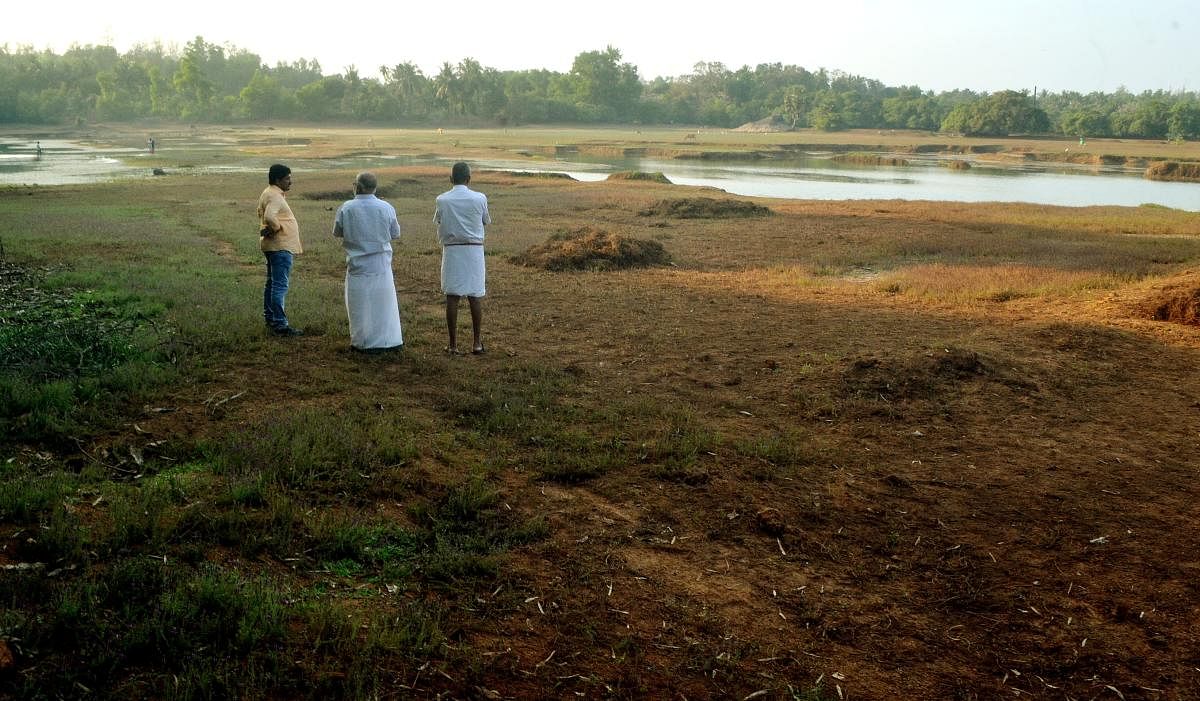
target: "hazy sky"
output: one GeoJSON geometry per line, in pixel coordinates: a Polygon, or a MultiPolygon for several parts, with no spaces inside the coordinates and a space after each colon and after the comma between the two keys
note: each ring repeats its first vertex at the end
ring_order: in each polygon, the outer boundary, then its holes
{"type": "Polygon", "coordinates": [[[354,65],[364,77],[377,75],[379,66],[412,61],[430,76],[445,62],[471,57],[490,68],[569,70],[576,53],[615,46],[645,79],[690,74],[698,61],[720,62],[731,68],[773,62],[844,71],[880,80],[889,86],[914,85],[940,92],[960,87],[989,92],[1003,89],[1113,91],[1122,85],[1134,93],[1149,89],[1200,90],[1200,0],[831,0],[761,0],[735,3],[610,0],[595,2],[529,0],[436,2],[329,3],[208,0],[183,3],[106,0],[6,3],[0,28],[0,45],[62,51],[74,44],[109,44],[124,52],[138,43],[180,47],[198,35],[210,43],[235,46],[257,53],[266,64],[315,57],[327,75],[354,65]]]}

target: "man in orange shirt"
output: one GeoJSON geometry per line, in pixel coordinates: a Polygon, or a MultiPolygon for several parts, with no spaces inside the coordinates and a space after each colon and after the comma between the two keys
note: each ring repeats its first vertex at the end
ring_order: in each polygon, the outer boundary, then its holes
{"type": "Polygon", "coordinates": [[[281,164],[270,165],[268,176],[269,185],[261,194],[258,202],[257,211],[260,221],[260,248],[266,257],[267,275],[264,291],[264,319],[270,333],[287,337],[302,335],[302,331],[291,326],[285,313],[285,300],[289,287],[294,255],[302,253],[298,223],[284,195],[292,185],[291,169],[281,164]]]}

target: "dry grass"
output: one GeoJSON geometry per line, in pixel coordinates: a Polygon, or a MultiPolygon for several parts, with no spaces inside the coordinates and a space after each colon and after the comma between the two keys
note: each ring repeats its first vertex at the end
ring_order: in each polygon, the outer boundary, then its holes
{"type": "Polygon", "coordinates": [[[657,241],[637,240],[588,227],[584,227],[573,231],[559,232],[546,241],[510,258],[511,262],[522,266],[535,267],[550,271],[578,271],[582,270],[603,271],[669,265],[670,258],[662,244],[657,241]]]}
{"type": "MultiPolygon", "coordinates": [[[[738,698],[836,697],[869,698],[1093,697],[1111,687],[1127,698],[1195,698],[1197,568],[1179,544],[1200,541],[1193,451],[1200,387],[1200,329],[1152,319],[1157,303],[1200,290],[1200,240],[1194,214],[1159,208],[1087,208],[880,201],[830,202],[744,200],[771,209],[773,217],[685,218],[637,213],[660,206],[666,188],[641,182],[582,183],[481,172],[473,182],[492,202],[485,356],[446,357],[431,201],[446,184],[445,168],[379,168],[380,178],[416,181],[393,197],[404,232],[394,262],[408,349],[401,358],[360,358],[346,351],[342,255],[327,232],[330,202],[295,198],[307,250],[297,261],[288,315],[316,332],[290,343],[260,338],[255,308],[262,263],[248,226],[262,178],[236,175],[103,185],[5,200],[2,221],[7,250],[74,265],[97,281],[172,302],[164,318],[198,344],[185,376],[82,443],[99,464],[67,444],[16,450],[9,471],[53,464],[132,469],[132,448],[191,460],[195,443],[244,446],[247,470],[269,449],[293,453],[316,488],[290,490],[291,510],[244,484],[227,485],[237,503],[223,507],[188,480],[166,481],[184,502],[162,506],[165,523],[191,523],[186,548],[165,537],[131,553],[139,563],[217,561],[232,571],[277,576],[279,591],[304,591],[315,608],[394,622],[412,602],[435,607],[443,644],[376,645],[364,665],[381,676],[360,696],[738,698]],[[569,276],[508,261],[554,235],[583,228],[664,242],[678,265],[569,276]],[[246,556],[207,532],[241,544],[269,513],[296,547],[264,547],[246,556]],[[86,229],[100,208],[136,201],[135,226],[86,229]],[[316,526],[340,521],[372,523],[371,540],[349,527],[333,542],[316,526]],[[397,527],[420,535],[428,550],[402,551],[397,527]],[[527,519],[541,519],[543,538],[513,531],[527,519]],[[160,275],[123,274],[132,259],[160,275]],[[340,557],[312,562],[314,544],[340,557]],[[71,248],[58,244],[60,230],[81,238],[71,248]],[[205,350],[215,333],[229,334],[228,344],[205,350]],[[483,540],[509,548],[474,552],[483,540]]],[[[119,484],[107,478],[78,492],[68,479],[44,488],[39,504],[70,505],[100,523],[119,484]]],[[[5,524],[0,563],[61,537],[73,520],[5,524]]],[[[343,680],[344,657],[285,627],[287,659],[330,666],[300,679],[343,680]]],[[[315,168],[297,172],[297,192],[338,192],[354,174],[315,168]]],[[[309,147],[352,150],[357,131],[309,147]]],[[[39,668],[23,642],[12,675],[39,668]]],[[[198,486],[227,479],[197,460],[198,486]]],[[[511,135],[452,135],[502,145],[526,134],[511,135]]],[[[379,626],[339,636],[349,650],[379,626]]],[[[131,501],[123,511],[137,526],[147,510],[131,501]]],[[[80,570],[61,570],[51,584],[80,577],[80,570]]],[[[157,470],[183,467],[154,457],[157,470]]]]}
{"type": "Polygon", "coordinates": [[[905,267],[879,276],[874,284],[876,289],[888,295],[904,295],[937,303],[970,304],[974,302],[1005,302],[1022,298],[1035,297],[1051,300],[1116,289],[1130,281],[1130,276],[1090,271],[1067,270],[1018,264],[983,266],[933,264],[905,267]]]}
{"type": "Polygon", "coordinates": [[[772,212],[769,207],[745,200],[719,199],[703,197],[662,200],[647,208],[640,210],[639,214],[646,217],[657,216],[684,219],[721,219],[770,216],[772,212]]]}
{"type": "Polygon", "coordinates": [[[1200,325],[1200,288],[1185,292],[1171,294],[1166,299],[1162,299],[1153,304],[1152,315],[1156,320],[1193,325],[1200,325]]]}
{"type": "Polygon", "coordinates": [[[672,184],[670,180],[661,172],[621,171],[610,174],[607,178],[609,180],[645,181],[663,184],[672,184]]]}
{"type": "Polygon", "coordinates": [[[1200,182],[1200,163],[1194,162],[1163,161],[1150,165],[1145,172],[1145,177],[1152,180],[1187,182],[1200,182]]]}

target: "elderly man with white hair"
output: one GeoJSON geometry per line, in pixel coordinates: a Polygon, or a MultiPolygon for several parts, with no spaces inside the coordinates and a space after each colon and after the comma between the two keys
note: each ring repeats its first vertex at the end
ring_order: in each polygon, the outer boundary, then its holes
{"type": "Polygon", "coordinates": [[[335,214],[333,236],[341,238],[346,254],[345,301],[349,322],[352,350],[368,352],[399,350],[404,346],[392,265],[392,242],[400,238],[400,228],[394,206],[376,197],[377,177],[369,172],[358,173],[355,182],[355,197],[341,205],[335,214]]]}

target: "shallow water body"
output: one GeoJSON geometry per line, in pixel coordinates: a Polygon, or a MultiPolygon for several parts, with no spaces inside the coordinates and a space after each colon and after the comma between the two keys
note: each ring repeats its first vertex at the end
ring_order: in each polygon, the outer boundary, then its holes
{"type": "MultiPolygon", "coordinates": [[[[585,181],[604,180],[612,171],[627,170],[662,173],[675,184],[715,187],[737,195],[797,199],[890,199],[975,202],[1019,202],[1069,206],[1115,205],[1120,206],[1159,205],[1190,211],[1200,211],[1200,184],[1153,181],[1128,172],[1065,167],[1012,168],[983,164],[964,170],[952,170],[936,159],[913,161],[907,166],[850,166],[836,163],[828,157],[816,156],[782,162],[752,163],[637,159],[596,161],[567,160],[534,168],[523,162],[507,162],[509,169],[559,171],[585,181]]],[[[504,167],[506,162],[495,162],[495,167],[504,167]]]]}
{"type": "MultiPolygon", "coordinates": [[[[1190,211],[1200,211],[1200,184],[1152,181],[1127,171],[1050,165],[999,166],[985,162],[974,162],[969,170],[952,170],[939,158],[910,159],[908,166],[866,166],[835,163],[828,154],[811,154],[801,158],[763,162],[733,162],[662,160],[643,158],[613,159],[568,158],[547,161],[509,160],[476,160],[476,168],[565,173],[580,181],[598,181],[617,171],[661,172],[675,184],[714,187],[736,195],[797,199],[891,199],[974,202],[1018,202],[1070,206],[1153,204],[1190,211]]],[[[59,185],[151,176],[150,155],[146,150],[96,147],[66,140],[50,139],[41,140],[42,153],[38,157],[33,140],[0,139],[0,185],[59,185]],[[136,163],[147,158],[146,166],[136,163]]],[[[326,168],[368,168],[420,163],[449,164],[449,160],[376,155],[307,162],[300,148],[289,153],[293,167],[326,168]]],[[[186,169],[188,173],[251,171],[265,167],[258,162],[233,162],[186,169]]]]}

